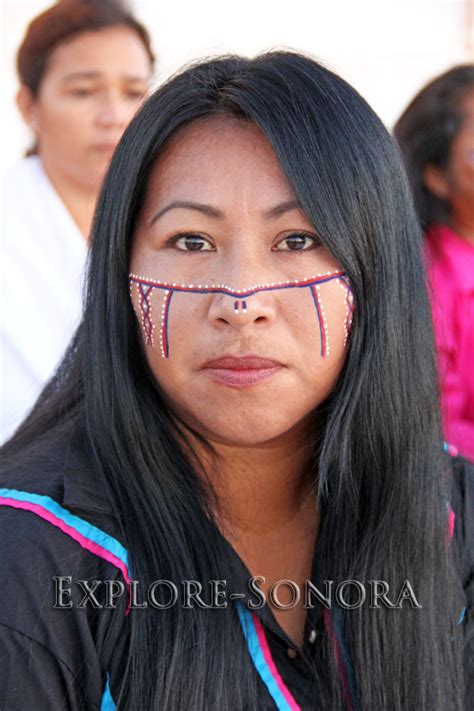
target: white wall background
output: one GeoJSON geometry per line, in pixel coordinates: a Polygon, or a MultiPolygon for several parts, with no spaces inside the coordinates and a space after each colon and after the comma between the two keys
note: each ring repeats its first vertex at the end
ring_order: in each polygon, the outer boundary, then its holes
{"type": "MultiPolygon", "coordinates": [[[[391,126],[412,95],[429,79],[455,63],[474,61],[474,0],[292,0],[285,2],[262,0],[240,0],[232,4],[216,0],[136,0],[132,4],[138,16],[150,29],[158,59],[156,79],[159,83],[188,60],[212,54],[234,52],[250,55],[272,47],[289,47],[311,53],[333,68],[357,88],[375,109],[387,125],[391,126]]],[[[1,18],[1,60],[2,106],[0,114],[3,142],[0,160],[2,167],[16,160],[30,141],[14,105],[14,95],[17,87],[14,66],[14,56],[28,22],[53,2],[41,0],[0,0],[1,18]]]]}

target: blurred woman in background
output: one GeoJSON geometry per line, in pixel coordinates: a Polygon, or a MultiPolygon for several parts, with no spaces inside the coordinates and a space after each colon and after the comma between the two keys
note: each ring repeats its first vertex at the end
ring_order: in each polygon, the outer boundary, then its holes
{"type": "Polygon", "coordinates": [[[26,157],[9,172],[4,182],[3,267],[4,299],[9,305],[1,316],[2,366],[2,409],[0,440],[8,438],[33,404],[44,384],[54,370],[79,321],[81,313],[81,287],[88,235],[100,185],[112,154],[124,130],[148,91],[154,60],[148,32],[122,3],[105,0],[62,0],[35,18],[28,28],[17,55],[17,67],[21,85],[17,97],[20,112],[35,134],[35,144],[26,157]]]}
{"type": "Polygon", "coordinates": [[[411,177],[420,219],[426,234],[426,252],[438,352],[445,436],[465,456],[474,460],[474,175],[474,64],[456,67],[436,78],[420,91],[402,115],[395,127],[395,134],[401,146],[411,177]]]}

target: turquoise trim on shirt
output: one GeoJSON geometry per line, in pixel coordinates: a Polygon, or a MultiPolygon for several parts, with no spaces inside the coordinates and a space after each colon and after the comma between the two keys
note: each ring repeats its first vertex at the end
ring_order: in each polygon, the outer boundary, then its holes
{"type": "Polygon", "coordinates": [[[282,693],[265,659],[250,612],[246,609],[242,603],[237,603],[237,609],[242,628],[247,644],[248,650],[257,671],[268,690],[276,706],[279,711],[291,711],[291,707],[282,693]]]}
{"type": "Polygon", "coordinates": [[[109,674],[107,674],[106,688],[105,687],[101,702],[100,711],[116,711],[116,706],[111,694],[110,687],[110,681],[109,674]]]}
{"type": "Polygon", "coordinates": [[[77,531],[83,536],[100,546],[118,558],[129,570],[128,555],[127,551],[120,542],[100,529],[79,517],[72,514],[66,509],[61,506],[49,496],[43,495],[11,489],[0,488],[0,497],[4,497],[35,504],[41,506],[66,524],[77,531]]]}

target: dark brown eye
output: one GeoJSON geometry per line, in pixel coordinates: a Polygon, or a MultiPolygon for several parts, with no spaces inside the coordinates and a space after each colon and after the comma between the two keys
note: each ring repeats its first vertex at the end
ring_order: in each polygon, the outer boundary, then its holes
{"type": "Polygon", "coordinates": [[[278,251],[300,251],[310,249],[319,245],[318,238],[314,235],[302,233],[293,233],[285,237],[277,244],[275,249],[278,251]]]}
{"type": "Polygon", "coordinates": [[[180,235],[172,240],[172,244],[178,249],[182,251],[211,251],[213,248],[211,244],[203,237],[199,235],[189,234],[187,235],[180,235]]]}

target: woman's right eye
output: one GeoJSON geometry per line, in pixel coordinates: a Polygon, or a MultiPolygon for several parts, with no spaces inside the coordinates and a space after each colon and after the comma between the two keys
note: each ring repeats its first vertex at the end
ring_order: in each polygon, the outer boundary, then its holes
{"type": "Polygon", "coordinates": [[[184,251],[213,251],[214,247],[210,242],[200,235],[194,234],[183,234],[173,237],[169,242],[169,244],[179,250],[184,251]]]}

